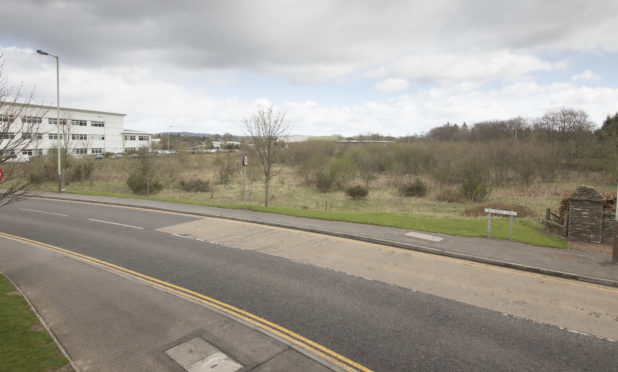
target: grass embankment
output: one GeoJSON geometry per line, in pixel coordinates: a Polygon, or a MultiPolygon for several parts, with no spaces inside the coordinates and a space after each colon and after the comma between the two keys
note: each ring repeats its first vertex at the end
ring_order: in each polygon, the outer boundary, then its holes
{"type": "Polygon", "coordinates": [[[0,275],[0,371],[51,371],[60,369],[64,371],[72,370],[68,361],[61,353],[51,337],[41,325],[38,319],[31,311],[27,303],[4,276],[0,275]]]}
{"type": "MultiPolygon", "coordinates": [[[[401,228],[422,231],[472,237],[487,237],[487,218],[481,217],[473,218],[467,217],[457,218],[409,215],[399,215],[388,213],[362,212],[339,212],[279,207],[266,207],[248,204],[247,209],[254,211],[274,213],[285,215],[335,221],[351,222],[401,228]]],[[[515,219],[513,229],[513,240],[526,244],[565,249],[567,246],[565,241],[542,231],[538,224],[532,219],[515,219]]],[[[168,202],[172,202],[232,209],[243,209],[241,204],[224,204],[210,203],[156,196],[141,196],[129,194],[90,192],[77,192],[78,194],[110,196],[126,198],[135,198],[168,202]]],[[[494,238],[509,239],[509,219],[504,217],[493,216],[490,235],[494,238]]]]}

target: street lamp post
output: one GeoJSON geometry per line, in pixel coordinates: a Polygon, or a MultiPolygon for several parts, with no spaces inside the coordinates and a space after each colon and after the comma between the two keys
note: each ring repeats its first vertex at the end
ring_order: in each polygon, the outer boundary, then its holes
{"type": "Polygon", "coordinates": [[[41,50],[37,50],[37,54],[46,55],[56,58],[57,76],[57,123],[56,121],[57,127],[57,138],[58,142],[57,151],[58,162],[57,166],[58,178],[58,193],[62,192],[62,182],[61,159],[61,138],[60,127],[61,123],[60,121],[59,98],[59,57],[48,53],[41,50]]]}
{"type": "Polygon", "coordinates": [[[167,149],[169,152],[170,148],[170,141],[171,129],[173,125],[174,124],[170,124],[168,128],[169,130],[168,129],[167,142],[167,149]]]}

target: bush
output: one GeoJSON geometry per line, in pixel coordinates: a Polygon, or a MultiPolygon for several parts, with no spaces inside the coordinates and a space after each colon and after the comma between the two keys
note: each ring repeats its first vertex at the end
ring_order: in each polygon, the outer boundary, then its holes
{"type": "Polygon", "coordinates": [[[405,184],[399,187],[399,191],[402,196],[411,197],[422,197],[426,195],[427,191],[427,187],[420,179],[416,179],[414,183],[409,184],[405,184]]]}
{"type": "Polygon", "coordinates": [[[456,189],[452,188],[445,188],[436,195],[436,200],[444,202],[453,203],[462,203],[466,201],[466,197],[462,193],[462,192],[456,189]]]}
{"type": "Polygon", "coordinates": [[[359,200],[364,198],[368,195],[368,191],[369,192],[367,188],[360,185],[356,185],[348,188],[345,191],[346,195],[354,200],[359,200]]]}
{"type": "Polygon", "coordinates": [[[160,191],[163,187],[159,180],[159,177],[157,173],[158,168],[156,162],[157,160],[154,155],[144,148],[141,148],[138,153],[138,157],[127,180],[127,184],[133,193],[149,195],[160,191]]]}
{"type": "Polygon", "coordinates": [[[316,186],[319,191],[324,193],[330,191],[334,183],[334,179],[333,178],[329,173],[325,172],[319,172],[316,177],[316,186]]]}
{"type": "Polygon", "coordinates": [[[72,181],[81,181],[88,180],[92,181],[92,178],[95,167],[95,161],[91,158],[87,158],[78,162],[74,168],[72,172],[70,177],[72,181]]]}
{"type": "Polygon", "coordinates": [[[181,180],[179,184],[181,189],[188,192],[210,192],[210,187],[209,180],[191,179],[188,181],[181,180]]]}
{"type": "Polygon", "coordinates": [[[39,185],[44,182],[47,181],[47,177],[46,174],[42,173],[30,173],[29,176],[29,183],[33,184],[34,185],[39,185]]]}
{"type": "Polygon", "coordinates": [[[129,175],[127,180],[127,184],[134,194],[147,195],[160,191],[164,186],[156,179],[147,180],[149,178],[137,172],[129,175]]]}
{"type": "Polygon", "coordinates": [[[327,166],[327,171],[330,177],[339,189],[344,189],[349,182],[354,178],[357,170],[357,168],[353,161],[348,157],[344,156],[340,156],[334,158],[330,160],[327,166]]]}
{"type": "Polygon", "coordinates": [[[485,200],[489,197],[490,193],[490,189],[486,186],[481,178],[477,176],[473,175],[468,175],[464,181],[461,186],[461,191],[464,196],[470,200],[476,202],[480,202],[485,200]]]}

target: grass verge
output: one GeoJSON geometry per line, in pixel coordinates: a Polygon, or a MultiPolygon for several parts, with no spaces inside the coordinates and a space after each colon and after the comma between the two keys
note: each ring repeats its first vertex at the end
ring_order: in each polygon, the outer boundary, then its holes
{"type": "Polygon", "coordinates": [[[0,370],[13,371],[53,371],[57,370],[68,371],[72,370],[68,361],[62,354],[51,337],[41,325],[38,319],[32,312],[28,304],[5,277],[0,274],[0,370]]]}
{"type": "MultiPolygon", "coordinates": [[[[248,205],[247,209],[254,211],[274,213],[285,215],[335,221],[351,222],[401,228],[422,231],[472,237],[487,237],[487,217],[468,217],[452,218],[412,215],[401,215],[386,213],[364,212],[331,212],[280,207],[267,207],[252,205],[248,205]]],[[[567,242],[557,237],[543,232],[541,227],[532,219],[519,218],[514,220],[513,233],[513,240],[523,243],[539,246],[567,249],[567,242]]],[[[233,209],[243,209],[241,204],[220,204],[151,196],[145,196],[110,193],[72,192],[78,194],[108,196],[127,198],[133,198],[208,206],[213,207],[233,209]]],[[[491,234],[492,238],[509,239],[509,218],[495,217],[492,220],[492,229],[491,234]]]]}

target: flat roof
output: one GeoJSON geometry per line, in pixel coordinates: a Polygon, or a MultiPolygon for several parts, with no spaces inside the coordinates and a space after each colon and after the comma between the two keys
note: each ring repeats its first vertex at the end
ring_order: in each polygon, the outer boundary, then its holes
{"type": "MultiPolygon", "coordinates": [[[[61,110],[69,110],[79,112],[90,113],[121,116],[126,116],[126,114],[92,110],[78,109],[59,106],[61,110]]],[[[13,105],[24,106],[31,106],[31,107],[47,109],[52,110],[56,110],[58,106],[52,106],[35,104],[15,103],[6,101],[1,104],[13,105]]]]}
{"type": "Polygon", "coordinates": [[[141,131],[137,130],[125,129],[120,133],[125,134],[147,134],[152,135],[152,133],[148,132],[141,131]]]}

